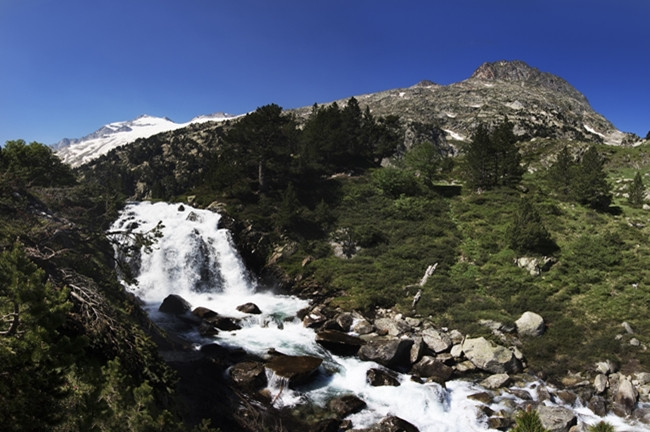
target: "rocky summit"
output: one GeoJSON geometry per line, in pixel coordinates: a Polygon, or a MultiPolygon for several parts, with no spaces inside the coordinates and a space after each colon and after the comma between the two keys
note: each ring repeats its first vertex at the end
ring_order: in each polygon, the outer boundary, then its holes
{"type": "MultiPolygon", "coordinates": [[[[515,126],[515,133],[521,136],[561,138],[600,142],[612,145],[632,143],[639,138],[618,130],[604,117],[593,110],[586,97],[565,80],[548,72],[543,72],[521,61],[507,61],[487,62],[478,67],[468,79],[448,85],[438,85],[428,79],[409,87],[356,96],[362,108],[366,106],[377,116],[398,115],[406,122],[433,124],[445,131],[447,141],[468,141],[479,123],[494,124],[502,122],[506,116],[515,126]]],[[[305,108],[296,111],[301,114],[308,114],[309,110],[305,108]]]]}

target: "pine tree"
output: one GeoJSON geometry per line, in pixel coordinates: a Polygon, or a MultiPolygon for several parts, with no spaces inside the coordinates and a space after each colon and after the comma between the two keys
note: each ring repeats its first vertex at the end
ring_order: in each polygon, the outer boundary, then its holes
{"type": "Polygon", "coordinates": [[[567,198],[571,195],[571,189],[575,174],[576,167],[576,163],[569,151],[567,146],[564,146],[558,155],[554,164],[549,168],[548,175],[550,183],[562,197],[567,198]]]}
{"type": "Polygon", "coordinates": [[[645,188],[640,172],[637,171],[632,183],[631,184],[629,190],[628,202],[633,206],[640,206],[643,204],[645,197],[645,188]]]}
{"type": "Polygon", "coordinates": [[[529,198],[521,199],[514,217],[514,220],[508,231],[509,245],[512,249],[520,253],[529,253],[527,252],[547,254],[557,249],[557,248],[545,226],[540,215],[529,198]]]}
{"type": "Polygon", "coordinates": [[[610,186],[607,181],[607,175],[604,169],[604,162],[601,156],[598,152],[595,146],[591,146],[585,153],[577,167],[576,174],[573,184],[573,194],[575,199],[583,205],[587,205],[595,209],[603,210],[609,207],[612,197],[610,186]]]}

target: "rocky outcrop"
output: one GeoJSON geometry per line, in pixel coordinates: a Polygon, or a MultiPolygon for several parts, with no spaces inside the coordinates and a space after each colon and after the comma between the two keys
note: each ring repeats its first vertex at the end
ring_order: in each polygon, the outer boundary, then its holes
{"type": "Polygon", "coordinates": [[[550,432],[568,432],[571,427],[577,424],[577,417],[570,409],[557,406],[547,406],[541,405],[537,411],[543,426],[550,432]]]}
{"type": "Polygon", "coordinates": [[[316,342],[333,353],[338,355],[349,356],[355,355],[366,342],[357,336],[350,335],[341,331],[333,330],[322,330],[316,333],[316,342]]]}
{"type": "Polygon", "coordinates": [[[264,365],[278,376],[284,378],[288,381],[288,385],[292,388],[309,382],[318,371],[322,361],[320,358],[311,356],[293,356],[287,355],[274,351],[271,355],[271,359],[264,365]]]}
{"type": "Polygon", "coordinates": [[[394,368],[406,367],[410,366],[410,349],[413,344],[413,340],[409,339],[399,339],[395,338],[381,339],[373,339],[359,349],[358,355],[361,360],[369,361],[373,361],[387,367],[394,368]]]}
{"type": "Polygon", "coordinates": [[[167,314],[176,315],[181,315],[186,313],[191,310],[191,306],[189,302],[188,302],[180,296],[175,294],[171,294],[165,298],[159,307],[159,311],[167,314]]]}

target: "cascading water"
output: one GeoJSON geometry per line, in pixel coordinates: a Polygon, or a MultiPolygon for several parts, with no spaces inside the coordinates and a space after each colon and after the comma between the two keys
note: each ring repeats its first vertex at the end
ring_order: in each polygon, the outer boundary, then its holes
{"type": "MultiPolygon", "coordinates": [[[[367,408],[348,417],[356,428],[369,427],[387,415],[397,416],[415,425],[423,432],[461,432],[490,430],[478,410],[478,403],[467,396],[484,390],[478,385],[459,380],[447,382],[446,388],[434,383],[418,384],[407,375],[399,375],[400,386],[370,386],[365,379],[369,368],[382,368],[378,364],[332,354],[315,342],[315,331],[306,327],[295,317],[299,310],[307,306],[308,302],[292,296],[277,295],[261,288],[246,270],[227,230],[219,228],[220,214],[179,204],[141,202],[128,204],[110,232],[149,233],[158,228],[161,235],[149,251],[140,253],[135,276],[138,283],[128,286],[145,304],[145,308],[154,321],[164,323],[165,317],[157,311],[162,301],[170,294],[180,295],[194,307],[203,306],[225,316],[243,319],[241,330],[221,332],[210,341],[196,334],[186,335],[199,344],[214,342],[227,346],[242,348],[248,352],[262,356],[272,348],[287,355],[312,355],[323,359],[320,377],[314,382],[297,390],[290,390],[272,378],[268,384],[276,406],[291,406],[308,402],[323,406],[334,396],[354,394],[366,402],[367,408]],[[261,315],[247,315],[237,310],[237,305],[254,302],[263,311],[261,315]]],[[[580,411],[580,420],[591,425],[601,419],[584,409],[580,411]]],[[[623,424],[618,418],[611,416],[606,419],[616,425],[624,425],[628,431],[644,430],[623,424]]],[[[132,237],[124,235],[125,242],[132,241],[132,237]]],[[[510,396],[517,403],[526,403],[510,396]]],[[[498,401],[493,408],[499,410],[498,401]]]]}

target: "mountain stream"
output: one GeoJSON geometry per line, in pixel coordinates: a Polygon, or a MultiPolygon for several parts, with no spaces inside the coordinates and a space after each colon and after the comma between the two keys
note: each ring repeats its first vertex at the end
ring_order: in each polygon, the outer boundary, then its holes
{"type": "MultiPolygon", "coordinates": [[[[479,410],[480,402],[470,399],[469,395],[484,391],[479,385],[464,380],[451,380],[443,387],[436,383],[421,384],[411,380],[409,375],[399,374],[400,386],[370,386],[365,379],[369,368],[383,368],[375,363],[362,361],[355,357],[343,357],[332,354],[315,342],[315,332],[295,317],[298,311],[308,306],[310,302],[293,296],[279,295],[260,285],[244,266],[227,230],[219,228],[220,214],[211,211],[195,209],[185,204],[139,202],[128,204],[112,227],[111,232],[150,233],[158,226],[160,236],[148,251],[143,251],[131,260],[136,283],[124,285],[143,301],[144,307],[154,322],[164,323],[166,316],[157,311],[162,301],[170,294],[177,294],[189,302],[193,308],[203,306],[225,316],[241,319],[242,329],[221,332],[212,339],[204,338],[195,331],[182,336],[193,341],[196,347],[215,342],[226,347],[239,347],[251,353],[262,356],[272,348],[287,355],[312,355],[323,359],[317,378],[308,385],[294,390],[285,388],[270,371],[268,388],[277,407],[293,406],[308,403],[324,406],[333,397],[353,393],[368,404],[361,412],[347,417],[355,428],[369,427],[388,415],[397,416],[413,424],[422,432],[462,432],[490,430],[486,418],[479,410]],[[237,306],[250,302],[255,303],[263,313],[259,315],[245,314],[237,310],[237,306]]],[[[573,407],[582,423],[593,424],[601,419],[587,409],[573,407]]],[[[617,417],[609,416],[606,420],[629,431],[642,430],[622,423],[617,417]]],[[[495,398],[490,408],[498,412],[504,399],[495,398]]],[[[511,400],[523,406],[525,402],[506,392],[511,400]]],[[[133,244],[133,235],[124,235],[123,242],[133,244]]]]}

